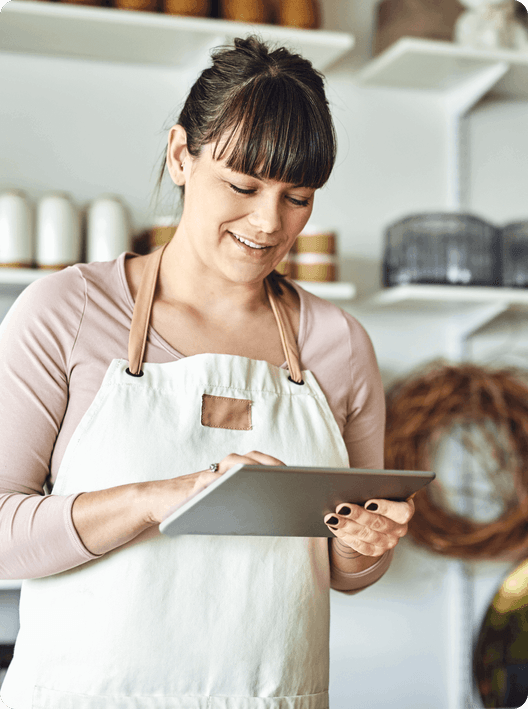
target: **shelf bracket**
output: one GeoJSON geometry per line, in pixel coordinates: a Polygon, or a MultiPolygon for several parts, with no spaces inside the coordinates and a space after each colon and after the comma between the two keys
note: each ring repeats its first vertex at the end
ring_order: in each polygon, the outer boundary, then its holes
{"type": "Polygon", "coordinates": [[[490,322],[509,309],[510,303],[494,303],[480,306],[464,312],[457,312],[451,316],[446,329],[446,335],[445,348],[447,357],[454,362],[460,362],[468,359],[469,355],[468,342],[469,338],[478,330],[490,322]]]}
{"type": "Polygon", "coordinates": [[[450,91],[443,101],[447,122],[447,145],[446,149],[447,171],[447,208],[456,211],[464,211],[468,202],[467,190],[469,169],[469,156],[467,132],[467,115],[470,110],[510,69],[510,64],[505,61],[494,63],[473,73],[471,78],[466,80],[450,91]]]}

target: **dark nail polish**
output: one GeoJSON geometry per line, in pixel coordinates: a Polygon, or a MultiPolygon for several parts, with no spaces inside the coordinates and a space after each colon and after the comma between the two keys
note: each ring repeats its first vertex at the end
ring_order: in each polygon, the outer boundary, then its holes
{"type": "Polygon", "coordinates": [[[333,516],[327,520],[326,524],[329,525],[334,525],[338,524],[339,520],[334,516],[333,516]]]}
{"type": "Polygon", "coordinates": [[[375,511],[379,508],[378,507],[377,503],[372,503],[366,507],[367,510],[371,511],[375,511]]]}
{"type": "Polygon", "coordinates": [[[351,510],[351,508],[345,506],[341,508],[338,513],[339,514],[346,516],[346,515],[350,514],[351,510]]]}

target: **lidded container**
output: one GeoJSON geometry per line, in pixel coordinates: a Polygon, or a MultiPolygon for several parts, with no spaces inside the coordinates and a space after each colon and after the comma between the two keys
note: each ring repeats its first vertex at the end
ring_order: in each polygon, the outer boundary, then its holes
{"type": "Polygon", "coordinates": [[[129,215],[125,206],[117,195],[105,194],[92,201],[87,209],[87,262],[95,262],[110,261],[115,259],[122,253],[129,250],[131,245],[131,232],[129,215]]]}
{"type": "Polygon", "coordinates": [[[175,233],[178,226],[178,221],[174,216],[170,215],[158,216],[155,219],[149,232],[149,251],[154,251],[159,247],[171,241],[175,233]]]}
{"type": "Polygon", "coordinates": [[[32,267],[34,259],[34,238],[32,212],[26,193],[21,190],[13,189],[0,193],[0,266],[21,268],[22,267],[32,267]]]}
{"type": "Polygon", "coordinates": [[[472,215],[452,213],[427,213],[410,216],[395,222],[386,229],[383,265],[383,285],[390,286],[415,283],[424,284],[499,286],[501,282],[500,230],[490,223],[472,215]]]}
{"type": "MultiPolygon", "coordinates": [[[[168,14],[186,16],[206,17],[209,16],[211,8],[211,0],[160,0],[163,7],[162,11],[168,14]]],[[[123,0],[126,2],[129,0],[123,0]]]]}
{"type": "Polygon", "coordinates": [[[302,281],[332,282],[337,280],[337,255],[336,234],[332,231],[324,229],[314,224],[308,224],[297,238],[295,244],[295,278],[302,281]]]}
{"type": "Polygon", "coordinates": [[[80,214],[69,193],[63,192],[54,192],[43,196],[38,203],[37,212],[37,236],[36,259],[37,265],[42,268],[62,268],[80,262],[81,258],[81,235],[80,214]]]}
{"type": "Polygon", "coordinates": [[[112,4],[115,8],[123,10],[143,11],[152,12],[158,12],[158,0],[113,0],[112,4]]]}
{"type": "Polygon", "coordinates": [[[528,221],[523,221],[508,224],[502,228],[502,278],[504,287],[528,287],[528,221]]]}

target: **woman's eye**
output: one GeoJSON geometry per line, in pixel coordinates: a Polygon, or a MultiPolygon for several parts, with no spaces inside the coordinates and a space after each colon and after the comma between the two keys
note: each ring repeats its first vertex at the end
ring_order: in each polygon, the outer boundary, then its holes
{"type": "Polygon", "coordinates": [[[292,197],[289,197],[290,201],[296,206],[305,207],[309,205],[309,201],[308,199],[302,200],[297,199],[292,197]]]}
{"type": "Polygon", "coordinates": [[[230,184],[231,189],[235,192],[239,194],[250,195],[248,194],[253,194],[255,190],[251,189],[245,189],[238,187],[234,184],[230,184]]]}

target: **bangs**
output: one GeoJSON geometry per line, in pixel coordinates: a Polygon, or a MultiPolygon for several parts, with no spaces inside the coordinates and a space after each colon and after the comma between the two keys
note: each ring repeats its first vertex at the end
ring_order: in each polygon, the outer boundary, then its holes
{"type": "Polygon", "coordinates": [[[295,80],[287,77],[268,75],[241,87],[214,121],[204,141],[213,143],[213,157],[220,160],[227,155],[226,165],[234,171],[266,179],[271,179],[299,186],[318,189],[327,182],[335,162],[336,144],[334,127],[329,111],[322,114],[316,96],[300,91],[295,80]]]}

